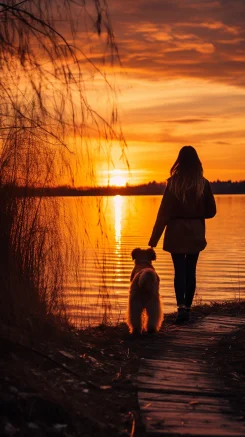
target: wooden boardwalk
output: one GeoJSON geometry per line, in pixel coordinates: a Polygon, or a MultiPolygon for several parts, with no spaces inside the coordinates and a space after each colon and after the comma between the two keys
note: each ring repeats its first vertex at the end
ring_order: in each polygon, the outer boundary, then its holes
{"type": "Polygon", "coordinates": [[[222,386],[222,382],[213,375],[211,367],[201,358],[205,349],[219,341],[222,335],[229,333],[245,322],[244,318],[221,316],[209,316],[197,324],[188,324],[178,327],[168,334],[163,336],[160,332],[158,339],[151,346],[151,358],[142,358],[137,380],[138,390],[138,398],[143,422],[145,425],[147,436],[189,436],[202,437],[206,436],[221,437],[231,437],[240,436],[245,437],[245,422],[234,416],[229,401],[231,395],[229,391],[222,386]]]}

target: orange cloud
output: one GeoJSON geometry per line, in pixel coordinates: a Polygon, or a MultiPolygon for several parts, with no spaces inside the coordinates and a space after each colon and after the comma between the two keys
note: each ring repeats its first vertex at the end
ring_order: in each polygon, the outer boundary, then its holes
{"type": "Polygon", "coordinates": [[[245,43],[244,39],[245,33],[245,23],[244,4],[243,0],[233,2],[230,6],[223,0],[219,2],[213,1],[191,0],[184,2],[180,0],[173,2],[169,0],[154,0],[149,3],[142,0],[134,2],[127,0],[122,4],[117,1],[111,5],[111,13],[119,46],[122,61],[125,68],[131,70],[138,70],[140,76],[143,74],[150,79],[156,74],[163,74],[168,77],[186,77],[207,78],[212,80],[238,84],[244,86],[244,61],[245,43]]]}

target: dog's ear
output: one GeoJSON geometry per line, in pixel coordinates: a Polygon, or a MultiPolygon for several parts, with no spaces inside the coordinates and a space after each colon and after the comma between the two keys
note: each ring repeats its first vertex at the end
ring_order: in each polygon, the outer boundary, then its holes
{"type": "Polygon", "coordinates": [[[141,249],[140,248],[136,248],[132,251],[131,255],[133,260],[135,260],[141,251],[141,249]]]}
{"type": "Polygon", "coordinates": [[[148,248],[147,250],[147,254],[148,253],[150,258],[152,261],[156,260],[156,254],[154,249],[152,248],[148,248]]]}

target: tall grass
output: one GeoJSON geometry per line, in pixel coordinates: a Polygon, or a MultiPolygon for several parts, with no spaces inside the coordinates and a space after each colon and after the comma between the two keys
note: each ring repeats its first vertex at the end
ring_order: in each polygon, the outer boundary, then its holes
{"type": "Polygon", "coordinates": [[[66,253],[63,244],[60,218],[61,210],[57,199],[52,199],[47,203],[42,196],[36,197],[29,196],[28,189],[33,183],[34,172],[28,162],[24,174],[26,179],[20,194],[18,187],[17,175],[23,171],[23,160],[26,154],[33,154],[32,163],[36,162],[35,156],[36,148],[32,148],[32,143],[25,141],[18,143],[19,137],[14,140],[9,137],[4,151],[8,150],[9,157],[8,161],[1,162],[2,166],[2,178],[0,190],[0,239],[1,243],[0,250],[0,281],[1,285],[0,302],[0,320],[4,323],[23,327],[38,322],[50,319],[51,315],[65,317],[65,312],[63,298],[63,285],[65,277],[65,263],[66,253]],[[18,161],[15,155],[15,146],[19,152],[24,148],[18,161]]]}

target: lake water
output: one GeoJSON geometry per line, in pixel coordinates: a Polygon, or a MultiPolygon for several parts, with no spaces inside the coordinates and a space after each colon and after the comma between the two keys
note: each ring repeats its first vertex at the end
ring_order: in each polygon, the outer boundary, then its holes
{"type": "MultiPolygon", "coordinates": [[[[100,198],[92,197],[65,198],[68,219],[77,224],[75,230],[70,237],[74,253],[79,251],[80,257],[77,272],[77,282],[73,270],[70,273],[66,289],[68,312],[76,324],[82,326],[99,324],[105,318],[113,323],[125,320],[125,315],[127,304],[130,274],[133,267],[131,252],[135,247],[148,248],[148,242],[162,196],[117,196],[100,198]]],[[[216,195],[217,215],[212,219],[206,220],[206,238],[208,243],[206,249],[200,253],[197,268],[197,288],[194,303],[204,303],[245,297],[245,195],[216,195]]],[[[176,304],[173,283],[173,267],[170,254],[162,250],[162,237],[156,249],[157,260],[153,263],[160,277],[160,291],[164,307],[164,313],[176,311],[176,304]]]]}

